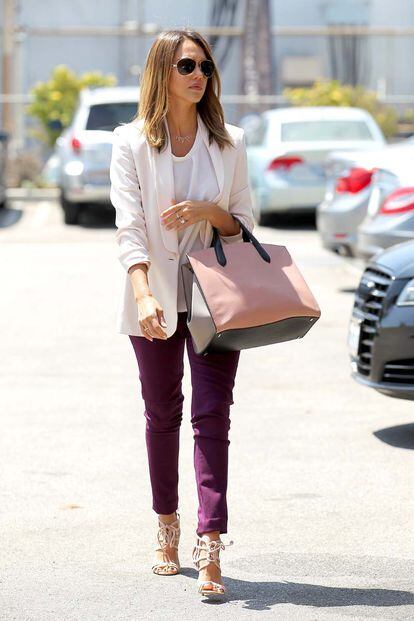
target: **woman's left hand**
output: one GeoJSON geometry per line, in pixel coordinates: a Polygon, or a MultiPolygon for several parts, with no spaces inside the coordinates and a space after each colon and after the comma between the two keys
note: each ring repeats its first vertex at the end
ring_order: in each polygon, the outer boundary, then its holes
{"type": "Polygon", "coordinates": [[[202,201],[186,200],[173,205],[165,210],[161,214],[161,223],[168,229],[176,228],[178,230],[186,228],[201,220],[209,220],[214,211],[218,207],[215,203],[208,201],[202,201]],[[185,219],[185,223],[180,222],[180,220],[177,216],[177,213],[181,218],[185,219]]]}

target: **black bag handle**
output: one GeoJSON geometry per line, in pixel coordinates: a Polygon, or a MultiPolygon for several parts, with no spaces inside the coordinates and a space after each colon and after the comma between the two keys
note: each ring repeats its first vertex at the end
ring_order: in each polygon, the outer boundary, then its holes
{"type": "MultiPolygon", "coordinates": [[[[252,233],[240,220],[240,219],[233,215],[233,218],[239,222],[242,232],[242,238],[244,242],[251,242],[258,252],[262,259],[270,263],[271,261],[271,257],[252,233]]],[[[214,246],[216,257],[218,262],[221,266],[225,266],[227,262],[220,237],[216,227],[213,227],[213,238],[210,247],[214,246]]]]}

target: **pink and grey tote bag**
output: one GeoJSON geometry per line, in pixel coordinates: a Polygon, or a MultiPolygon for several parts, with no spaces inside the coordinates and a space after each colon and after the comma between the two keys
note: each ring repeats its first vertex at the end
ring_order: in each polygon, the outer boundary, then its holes
{"type": "Polygon", "coordinates": [[[225,252],[219,235],[214,227],[212,245],[205,249],[187,253],[188,262],[181,266],[187,310],[187,323],[196,353],[202,355],[212,352],[231,351],[262,346],[303,337],[320,317],[321,311],[311,291],[285,246],[260,243],[241,221],[235,217],[241,226],[243,242],[225,245],[225,252]]]}

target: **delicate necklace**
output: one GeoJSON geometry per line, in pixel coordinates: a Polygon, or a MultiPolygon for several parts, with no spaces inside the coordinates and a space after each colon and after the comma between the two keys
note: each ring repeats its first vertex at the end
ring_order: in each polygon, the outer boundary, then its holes
{"type": "Polygon", "coordinates": [[[185,141],[189,142],[191,140],[192,136],[193,135],[186,135],[182,136],[180,135],[176,135],[175,138],[178,141],[182,143],[186,142],[185,141]]]}

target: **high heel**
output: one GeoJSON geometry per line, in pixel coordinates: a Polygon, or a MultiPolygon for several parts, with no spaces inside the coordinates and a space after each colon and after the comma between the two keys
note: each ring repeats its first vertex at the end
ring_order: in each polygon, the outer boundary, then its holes
{"type": "MultiPolygon", "coordinates": [[[[192,558],[197,569],[199,571],[205,567],[211,562],[215,563],[218,568],[221,569],[220,564],[219,553],[220,549],[224,549],[230,546],[234,543],[232,540],[226,545],[221,539],[215,540],[210,540],[204,535],[201,537],[197,535],[197,542],[193,549],[192,558]]],[[[213,596],[215,597],[223,595],[226,591],[225,585],[209,580],[201,580],[198,577],[197,584],[199,593],[204,596],[213,596]]]]}
{"type": "MultiPolygon", "coordinates": [[[[157,538],[160,546],[156,551],[163,551],[165,559],[166,553],[165,551],[168,546],[178,550],[178,545],[180,537],[180,515],[178,511],[176,511],[177,518],[174,522],[167,524],[161,521],[158,516],[158,521],[159,529],[157,534],[157,538]]],[[[179,573],[180,569],[180,563],[178,563],[169,559],[166,561],[160,561],[156,560],[153,565],[152,568],[153,573],[160,575],[175,575],[179,573]]]]}

